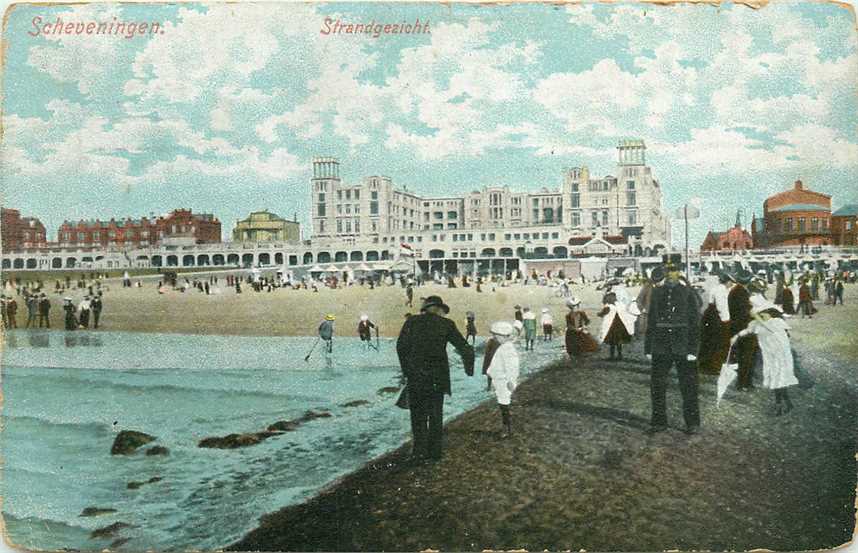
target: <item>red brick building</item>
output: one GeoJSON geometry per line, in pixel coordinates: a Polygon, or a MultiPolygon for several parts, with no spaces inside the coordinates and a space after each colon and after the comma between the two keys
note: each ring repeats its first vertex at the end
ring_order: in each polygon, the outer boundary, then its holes
{"type": "Polygon", "coordinates": [[[752,235],[738,224],[728,230],[723,232],[717,232],[709,231],[700,247],[700,251],[721,251],[744,250],[749,250],[753,248],[753,240],[752,235]]]}
{"type": "Polygon", "coordinates": [[[834,212],[831,219],[831,228],[834,244],[842,246],[854,246],[858,245],[858,204],[850,204],[842,207],[834,212]]]}
{"type": "Polygon", "coordinates": [[[188,209],[178,209],[167,215],[156,218],[147,218],[103,221],[95,220],[73,222],[65,221],[59,229],[57,239],[60,245],[65,247],[122,245],[133,246],[147,246],[157,244],[169,238],[192,238],[195,243],[221,242],[221,222],[211,214],[194,214],[188,209]]]}
{"type": "Polygon", "coordinates": [[[31,217],[21,217],[19,210],[14,209],[0,208],[0,248],[6,252],[30,248],[38,248],[43,247],[47,244],[46,229],[39,219],[31,217]]]}
{"type": "Polygon", "coordinates": [[[831,196],[805,189],[803,183],[798,179],[792,189],[771,196],[763,203],[763,218],[752,226],[755,247],[810,246],[834,244],[831,229],[831,196]]]}

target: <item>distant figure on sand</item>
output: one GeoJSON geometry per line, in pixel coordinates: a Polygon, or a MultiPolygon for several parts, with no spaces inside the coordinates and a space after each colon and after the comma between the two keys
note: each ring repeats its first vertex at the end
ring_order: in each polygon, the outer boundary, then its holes
{"type": "Polygon", "coordinates": [[[494,353],[487,372],[499,406],[504,430],[501,437],[506,439],[511,433],[511,416],[510,407],[512,393],[517,389],[520,370],[519,356],[514,343],[514,330],[512,324],[505,322],[496,322],[491,327],[491,332],[494,338],[499,344],[494,353]]]}
{"type": "Polygon", "coordinates": [[[548,308],[543,308],[542,311],[541,322],[543,330],[543,341],[548,341],[553,340],[553,317],[550,313],[548,308]]]}
{"type": "Polygon", "coordinates": [[[404,324],[397,341],[397,352],[401,368],[407,384],[413,440],[412,461],[417,462],[441,460],[442,454],[443,406],[444,395],[451,395],[450,371],[446,345],[452,344],[462,358],[465,373],[472,377],[474,366],[474,350],[461,334],[453,321],[445,317],[450,309],[439,296],[429,296],[424,300],[420,314],[409,317],[404,324]]]}
{"type": "Polygon", "coordinates": [[[609,292],[604,297],[604,305],[598,316],[603,317],[600,339],[603,343],[607,343],[610,347],[609,354],[609,360],[623,360],[622,345],[630,341],[634,331],[634,316],[627,311],[626,305],[618,302],[615,292],[609,292]]]}
{"type": "Polygon", "coordinates": [[[536,315],[531,311],[529,307],[524,307],[523,322],[525,333],[525,351],[533,350],[534,348],[536,333],[536,315]]]}
{"type": "Polygon", "coordinates": [[[335,316],[332,314],[327,314],[324,319],[320,324],[318,328],[318,332],[319,338],[325,342],[325,351],[328,353],[332,353],[332,340],[334,329],[334,324],[335,316]]]}
{"type": "Polygon", "coordinates": [[[570,311],[565,316],[566,323],[565,344],[567,353],[572,360],[583,354],[598,351],[599,347],[597,343],[590,334],[587,328],[591,321],[584,311],[577,309],[582,301],[576,297],[572,297],[567,300],[566,304],[570,311]]]}
{"type": "Polygon", "coordinates": [[[475,314],[471,311],[466,312],[466,340],[470,340],[474,346],[475,345],[477,334],[477,329],[475,323],[475,314]]]}
{"type": "Polygon", "coordinates": [[[372,329],[377,327],[371,320],[370,322],[368,315],[364,314],[360,316],[360,320],[357,329],[361,342],[365,350],[367,350],[371,348],[372,329]]]}
{"type": "Polygon", "coordinates": [[[65,330],[76,330],[78,326],[76,315],[76,309],[73,303],[72,298],[68,297],[64,297],[64,303],[63,307],[65,314],[65,330]]]}

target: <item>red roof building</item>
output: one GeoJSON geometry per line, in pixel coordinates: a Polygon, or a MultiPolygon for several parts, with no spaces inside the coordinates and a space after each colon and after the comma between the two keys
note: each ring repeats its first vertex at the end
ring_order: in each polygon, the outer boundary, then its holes
{"type": "Polygon", "coordinates": [[[167,215],[156,218],[147,218],[103,221],[93,220],[73,222],[65,221],[59,229],[57,238],[60,245],[65,247],[123,245],[134,247],[143,247],[157,244],[168,238],[175,237],[191,237],[195,243],[212,243],[221,241],[221,222],[211,214],[194,214],[188,209],[177,209],[167,215]]]}
{"type": "Polygon", "coordinates": [[[709,231],[700,247],[700,252],[715,251],[751,250],[753,246],[753,239],[750,233],[738,224],[728,230],[723,232],[717,232],[709,231]]]}
{"type": "Polygon", "coordinates": [[[753,243],[758,247],[803,246],[828,245],[833,243],[831,229],[831,196],[805,189],[802,181],[797,180],[792,189],[773,195],[763,202],[763,219],[752,226],[753,234],[753,243]]]}
{"type": "Polygon", "coordinates": [[[25,249],[46,247],[47,241],[45,228],[39,219],[31,217],[21,217],[19,210],[14,209],[0,208],[0,250],[7,252],[25,249]]]}

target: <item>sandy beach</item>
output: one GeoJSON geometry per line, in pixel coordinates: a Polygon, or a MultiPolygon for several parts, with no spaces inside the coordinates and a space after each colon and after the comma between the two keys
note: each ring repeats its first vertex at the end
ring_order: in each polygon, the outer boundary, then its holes
{"type": "Polygon", "coordinates": [[[491,399],[446,426],[446,457],[438,464],[413,468],[405,465],[408,444],[334,484],[311,501],[263,517],[257,530],[231,546],[231,550],[479,550],[483,549],[622,550],[797,550],[833,548],[851,540],[855,523],[855,430],[858,426],[858,378],[854,371],[854,326],[858,316],[856,287],[847,287],[846,307],[818,306],[821,312],[812,320],[791,319],[794,343],[802,363],[817,383],[808,390],[793,388],[794,412],[775,418],[773,393],[762,389],[748,395],[731,392],[719,409],[715,404],[715,377],[701,376],[700,392],[703,433],[690,438],[682,433],[679,394],[673,386],[668,393],[670,432],[650,438],[643,433],[649,419],[649,371],[637,340],[624,363],[605,363],[603,351],[573,366],[562,360],[524,383],[513,402],[514,437],[502,442],[497,408],[491,399]]]}
{"type": "MultiPolygon", "coordinates": [[[[486,285],[479,294],[474,287],[449,289],[444,285],[428,284],[414,289],[414,307],[406,306],[405,290],[398,285],[370,288],[357,285],[335,289],[321,288],[317,294],[311,290],[276,289],[271,292],[255,292],[245,284],[240,294],[225,286],[221,277],[221,294],[207,295],[193,289],[187,292],[170,291],[164,294],[157,293],[157,280],[143,280],[143,287],[122,288],[120,281],[110,280],[105,291],[101,325],[104,330],[166,333],[273,336],[314,336],[320,320],[329,312],[337,317],[336,334],[354,336],[360,315],[366,313],[379,327],[382,336],[396,337],[406,314],[419,312],[420,298],[435,294],[440,295],[451,308],[450,316],[463,332],[466,311],[476,312],[478,330],[484,337],[492,320],[512,319],[515,305],[529,306],[538,313],[542,307],[549,307],[554,317],[556,326],[562,327],[565,314],[564,299],[555,295],[556,288],[536,285],[499,287],[492,293],[492,285],[486,285]]],[[[67,295],[77,302],[86,291],[73,289],[70,293],[48,293],[52,302],[51,323],[52,328],[63,328],[62,298],[67,295]]],[[[591,286],[575,286],[572,292],[582,298],[585,307],[593,311],[601,301],[602,295],[591,286]]],[[[26,309],[19,295],[18,326],[23,327],[26,320],[26,309]]]]}

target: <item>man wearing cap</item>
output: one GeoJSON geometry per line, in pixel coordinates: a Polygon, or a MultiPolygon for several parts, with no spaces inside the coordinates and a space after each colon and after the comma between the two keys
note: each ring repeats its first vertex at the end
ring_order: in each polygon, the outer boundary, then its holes
{"type": "MultiPolygon", "coordinates": [[[[751,313],[752,308],[748,286],[754,278],[750,271],[740,270],[733,274],[727,274],[735,283],[728,293],[728,306],[730,317],[730,330],[731,336],[735,336],[746,329],[752,318],[751,313]]],[[[753,389],[753,371],[757,346],[756,335],[750,334],[739,339],[733,347],[738,365],[738,375],[737,390],[746,391],[753,389]]]]}
{"type": "Polygon", "coordinates": [[[450,369],[447,354],[447,345],[452,344],[462,358],[466,374],[473,377],[474,365],[474,350],[461,334],[453,321],[445,317],[450,309],[439,296],[429,296],[424,300],[420,314],[408,318],[402,328],[397,341],[397,352],[402,371],[407,381],[413,440],[412,460],[419,462],[426,459],[439,460],[442,455],[443,407],[444,395],[451,395],[450,369]]]}
{"type": "Polygon", "coordinates": [[[332,340],[334,329],[334,324],[335,316],[332,314],[327,314],[324,319],[320,324],[318,328],[318,335],[325,343],[325,349],[327,353],[332,353],[332,340]]]}
{"type": "Polygon", "coordinates": [[[666,393],[668,376],[672,366],[676,366],[683,406],[683,415],[688,435],[699,433],[700,421],[698,398],[697,370],[695,364],[699,338],[699,311],[695,292],[689,287],[681,283],[679,269],[669,262],[664,284],[653,289],[648,318],[645,340],[645,354],[652,362],[651,389],[652,412],[650,434],[667,430],[666,393]]]}

